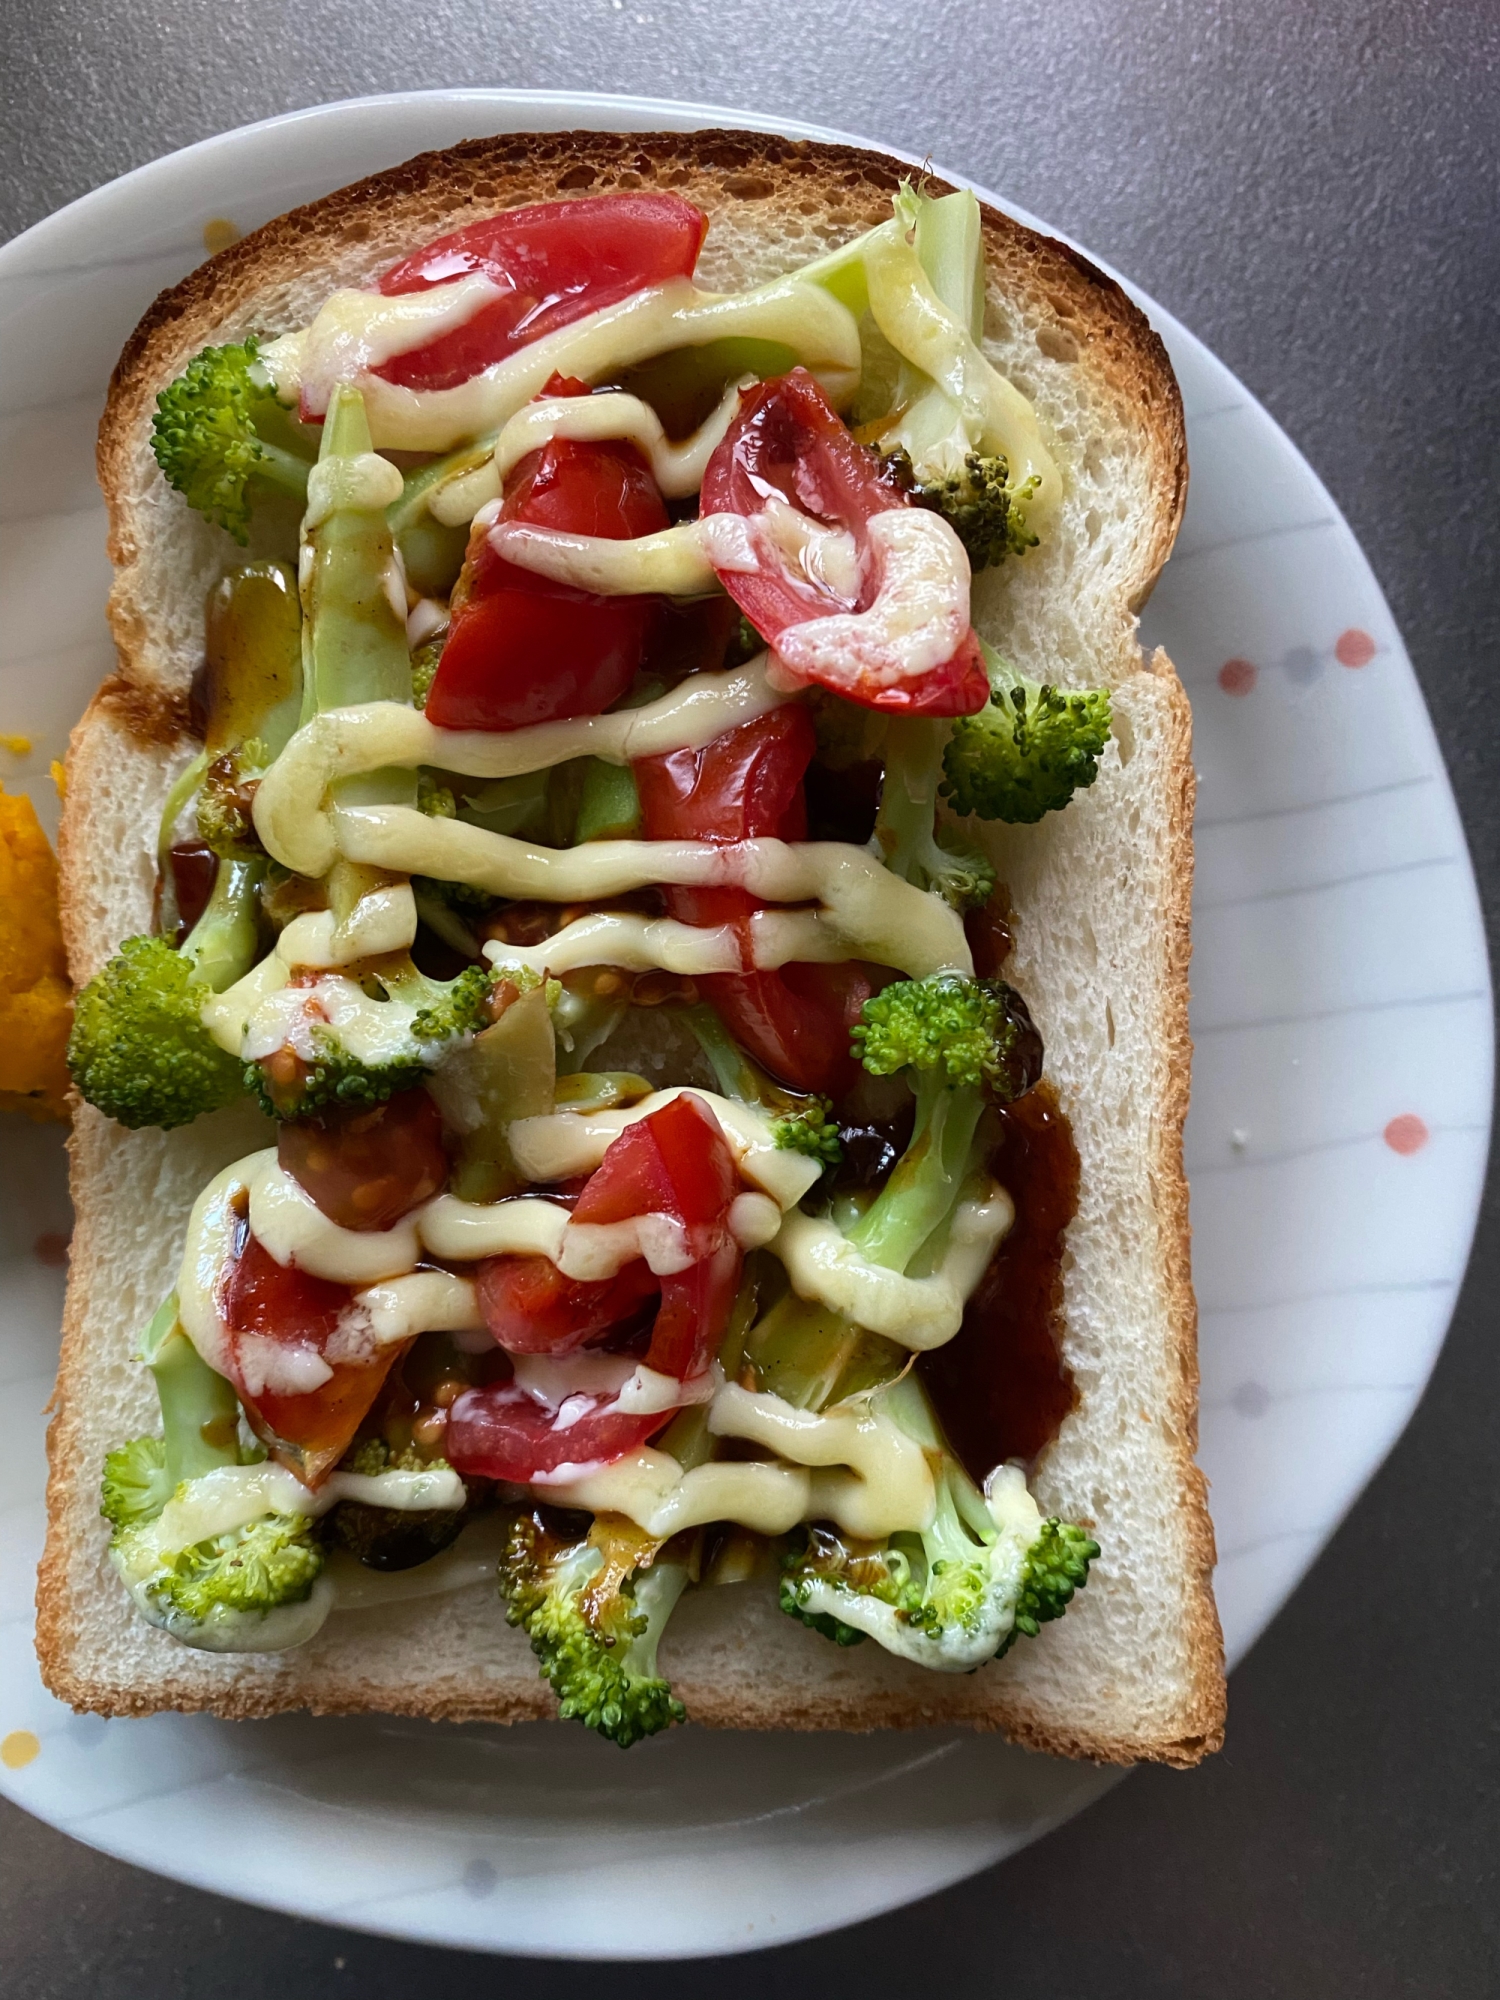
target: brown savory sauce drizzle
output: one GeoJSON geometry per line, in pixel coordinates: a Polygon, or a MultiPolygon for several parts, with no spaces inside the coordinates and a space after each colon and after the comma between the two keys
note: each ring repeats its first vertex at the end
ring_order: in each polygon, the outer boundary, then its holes
{"type": "Polygon", "coordinates": [[[1060,1351],[1061,1266],[1065,1231],[1078,1206],[1079,1163],[1068,1120],[1045,1080],[1023,1098],[999,1111],[1000,1138],[988,1168],[1015,1201],[1016,1219],[967,1306],[961,1330],[951,1343],[922,1355],[918,1366],[951,1444],[972,1476],[980,1483],[995,1466],[1011,1458],[1033,1459],[1054,1437],[1077,1399],[1072,1377],[1060,1351]]]}

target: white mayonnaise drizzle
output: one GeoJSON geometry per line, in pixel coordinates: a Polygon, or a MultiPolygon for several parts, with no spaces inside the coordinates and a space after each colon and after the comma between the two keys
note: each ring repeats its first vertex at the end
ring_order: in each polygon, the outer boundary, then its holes
{"type": "Polygon", "coordinates": [[[854,315],[822,288],[791,274],[743,294],[713,294],[680,277],[646,289],[534,341],[454,388],[419,392],[390,383],[372,371],[399,353],[409,352],[470,319],[492,296],[473,277],[395,298],[345,289],[332,294],[309,327],[268,343],[259,355],[284,402],[300,396],[308,413],[322,415],[335,385],[350,381],[361,389],[376,448],[444,452],[503,427],[515,413],[538,396],[555,372],[592,382],[676,348],[744,336],[788,345],[819,379],[836,405],[848,399],[858,385],[862,354],[854,315]]]}
{"type": "Polygon", "coordinates": [[[715,411],[687,439],[673,445],[651,405],[622,392],[605,392],[586,397],[541,397],[515,413],[503,427],[491,457],[475,468],[460,473],[434,487],[427,504],[432,516],[447,525],[465,525],[501,494],[505,478],[522,459],[558,438],[577,442],[624,441],[634,444],[648,463],[657,486],[667,498],[686,497],[698,491],[710,456],[725,434],[737,410],[740,384],[729,387],[715,411]]]}
{"type": "Polygon", "coordinates": [[[794,1209],[785,1216],[771,1247],[786,1269],[794,1291],[801,1297],[817,1300],[864,1327],[913,1350],[924,1351],[945,1344],[959,1331],[965,1304],[1014,1219],[1014,1206],[1005,1190],[992,1183],[982,1198],[961,1200],[954,1213],[947,1248],[937,1269],[929,1276],[910,1277],[867,1261],[830,1219],[810,1217],[794,1209]]]}
{"type": "Polygon", "coordinates": [[[425,765],[473,778],[493,780],[540,771],[577,757],[592,756],[617,765],[685,748],[699,748],[737,725],[780,705],[787,697],[768,687],[765,654],[741,667],[727,672],[694,675],[656,701],[636,709],[501,732],[439,730],[418,710],[394,703],[371,703],[323,713],[298,730],[259,785],[253,810],[257,831],[272,857],[296,873],[316,877],[325,874],[339,855],[332,820],[325,803],[335,781],[391,766],[412,769],[425,765]]]}

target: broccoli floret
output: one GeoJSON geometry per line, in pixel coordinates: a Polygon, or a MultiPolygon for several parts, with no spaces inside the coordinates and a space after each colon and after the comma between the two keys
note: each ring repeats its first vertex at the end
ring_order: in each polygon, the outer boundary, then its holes
{"type": "Polygon", "coordinates": [[[985,647],[992,692],[987,707],[956,722],[944,755],[941,791],[956,813],[1017,824],[1034,824],[1048,812],[1065,808],[1076,791],[1094,783],[1099,759],[1110,736],[1111,708],[1108,690],[1066,691],[1031,682],[985,647]]]}
{"type": "Polygon", "coordinates": [[[419,709],[424,709],[437,672],[447,635],[446,629],[427,641],[413,652],[411,660],[413,703],[419,709]]]}
{"type": "Polygon", "coordinates": [[[149,1588],[162,1606],[201,1625],[215,1611],[262,1613],[281,1605],[307,1600],[324,1563],[323,1551],[311,1534],[311,1521],[302,1516],[272,1515],[178,1552],[149,1588]]]}
{"type": "Polygon", "coordinates": [[[156,1518],[174,1490],[174,1482],[166,1470],[166,1447],[162,1438],[140,1437],[112,1450],[105,1458],[99,1512],[119,1531],[156,1518]]]}
{"type": "Polygon", "coordinates": [[[1005,456],[971,451],[965,455],[962,471],[945,478],[918,480],[910,470],[910,461],[904,452],[896,455],[906,461],[897,474],[904,473],[915,502],[943,516],[959,535],[975,573],[1001,561],[1008,555],[1019,556],[1038,545],[1039,538],[1026,527],[1026,507],[1036,487],[1034,479],[1015,489],[1009,485],[1009,467],[1005,456]]]}
{"type": "Polygon", "coordinates": [[[838,1165],[842,1160],[843,1152],[838,1121],[828,1100],[814,1097],[772,1120],[772,1129],[775,1145],[781,1149],[797,1151],[829,1165],[838,1165]]]}
{"type": "Polygon", "coordinates": [[[558,1696],[560,1717],[575,1719],[624,1748],[685,1718],[685,1711],[657,1670],[657,1644],[687,1580],[684,1566],[656,1559],[656,1546],[620,1517],[599,1516],[586,1536],[574,1538],[538,1511],[517,1516],[500,1562],[500,1585],[510,1623],[526,1631],[545,1678],[558,1696]]]}
{"type": "Polygon", "coordinates": [[[200,1013],[211,992],[186,949],[178,950],[162,937],[130,938],[78,996],[68,1047],[68,1066],[74,1082],[86,1100],[126,1127],[176,1127],[235,1100],[242,1088],[242,1065],[211,1040],[200,1013]]]}
{"type": "Polygon", "coordinates": [[[163,1421],[163,1438],[140,1438],[111,1452],[105,1461],[100,1510],[111,1523],[110,1555],[116,1569],[145,1617],[194,1647],[221,1651],[277,1649],[309,1637],[326,1614],[329,1598],[311,1602],[325,1556],[302,1516],[269,1514],[227,1532],[178,1543],[171,1532],[191,1522],[195,1487],[208,1476],[250,1460],[239,1444],[239,1404],[232,1386],[203,1362],[178,1323],[176,1293],[165,1300],[142,1336],[140,1354],[155,1378],[163,1421]]]}
{"type": "Polygon", "coordinates": [[[261,481],[300,498],[306,495],[309,461],[267,440],[261,433],[283,410],[258,359],[258,342],[250,337],[244,343],[204,349],[158,397],[151,445],[165,479],[199,512],[228,531],[242,545],[248,540],[252,482],[261,481]]]}
{"type": "Polygon", "coordinates": [[[868,999],[852,1035],[856,1053],[871,1075],[890,1075],[908,1067],[922,1075],[937,1075],[950,1084],[980,1087],[1003,1103],[1011,1101],[1032,1087],[1040,1073],[1041,1044],[1022,998],[1002,980],[972,980],[957,974],[938,974],[922,980],[896,981],[868,999]]]}
{"type": "Polygon", "coordinates": [[[1076,1590],[1086,1585],[1090,1563],[1100,1554],[1099,1545],[1083,1530],[1054,1516],[1043,1521],[1042,1529],[1029,1548],[1018,1595],[1013,1629],[1000,1649],[1002,1655],[1018,1636],[1036,1636],[1042,1624],[1062,1617],[1076,1590]]]}
{"type": "Polygon", "coordinates": [[[783,1561],[781,1608],[847,1645],[849,1632],[870,1635],[891,1652],[940,1671],[965,1672],[1005,1653],[1019,1635],[1034,1636],[1042,1623],[1062,1615],[1076,1590],[1084,1586],[1098,1546],[1083,1530],[1054,1518],[1043,1519],[1018,1467],[999,1467],[982,1495],[946,1446],[922,1388],[912,1377],[882,1395],[880,1405],[937,1459],[933,1519],[918,1530],[896,1534],[880,1548],[852,1542],[830,1527],[819,1527],[783,1561]]]}
{"type": "Polygon", "coordinates": [[[316,1023],[310,1030],[311,1058],[305,1058],[286,1046],[244,1066],[243,1081],[269,1115],[280,1119],[305,1117],[330,1106],[375,1107],[400,1091],[422,1083],[454,1042],[486,1025],[492,991],[503,974],[483,965],[468,966],[449,983],[429,978],[408,961],[370,976],[391,1005],[404,1014],[404,1045],[378,1062],[370,1062],[347,1050],[332,1027],[316,1023]]]}

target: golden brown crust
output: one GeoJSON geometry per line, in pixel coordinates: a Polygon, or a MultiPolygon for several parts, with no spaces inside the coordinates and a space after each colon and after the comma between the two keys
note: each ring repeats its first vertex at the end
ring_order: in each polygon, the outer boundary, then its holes
{"type": "MultiPolygon", "coordinates": [[[[646,185],[677,189],[711,213],[811,214],[846,237],[883,219],[903,167],[879,154],[739,132],[627,135],[588,132],[497,137],[426,155],[276,220],[210,260],[157,300],[127,344],[114,373],[99,439],[99,477],[110,506],[110,554],[122,579],[110,608],[122,665],[77,734],[104,717],[144,746],[174,741],[185,719],[183,698],[144,671],[145,621],[125,581],[149,529],[130,472],[157,392],[205,342],[254,331],[267,287],[290,284],[307,265],[340,267],[336,282],[362,282],[414,242],[519,203],[646,185]]],[[[1180,1385],[1169,1417],[1181,1446],[1181,1508],[1191,1549],[1194,1693],[1181,1727],[1168,1737],[1105,1737],[1056,1725],[1004,1677],[924,1678],[919,1688],[787,1699],[786,1688],[726,1701],[711,1686],[682,1684],[695,1720],[709,1726],[872,1729],[961,1721],[1042,1750],[1110,1762],[1195,1763],[1222,1735],[1221,1645],[1208,1582],[1214,1547],[1195,1465],[1196,1349],[1180,1139],[1187,1097],[1187,918],[1190,893],[1192,774],[1185,698],[1164,661],[1176,691],[1174,901],[1165,914],[1170,1020],[1154,1188],[1168,1238],[1171,1329],[1180,1385]]],[[[89,1172],[78,1170],[79,1224],[54,1422],[49,1433],[49,1538],[38,1584],[38,1651],[46,1684],[76,1707],[112,1714],[146,1714],[168,1706],[247,1718],[298,1706],[319,1713],[381,1712],[510,1722],[552,1715],[552,1698],[541,1681],[492,1687],[427,1672],[404,1694],[329,1672],[316,1684],[207,1685],[200,1669],[154,1673],[148,1685],[99,1685],[77,1671],[67,1617],[70,1561],[80,1560],[62,1523],[80,1519],[77,1406],[83,1387],[93,1233],[89,1172]]],[[[1075,252],[987,209],[986,244],[991,271],[1040,321],[1045,338],[1083,360],[1107,399],[1122,410],[1149,464],[1150,526],[1125,585],[1132,606],[1144,600],[1172,545],[1186,492],[1186,461],[1180,397],[1160,340],[1118,286],[1075,252]]],[[[65,906],[86,887],[85,800],[70,801],[61,838],[65,906]]],[[[75,1159],[97,1114],[84,1110],[75,1159]]]]}

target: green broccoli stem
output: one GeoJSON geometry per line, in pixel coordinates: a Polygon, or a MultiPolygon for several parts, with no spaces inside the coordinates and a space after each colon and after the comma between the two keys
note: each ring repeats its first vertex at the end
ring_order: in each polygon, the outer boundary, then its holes
{"type": "MultiPolygon", "coordinates": [[[[371,434],[361,392],[346,384],[336,388],[326,417],[318,463],[334,493],[334,502],[321,519],[311,516],[303,535],[303,723],[325,710],[371,701],[411,702],[411,671],[404,617],[393,600],[394,544],[383,507],[360,505],[358,461],[373,453],[371,434]]],[[[415,803],[416,779],[413,772],[386,770],[343,781],[337,793],[347,803],[415,803]]]]}
{"type": "Polygon", "coordinates": [[[258,893],[267,865],[259,859],[220,859],[211,895],[201,917],[181,946],[182,954],[193,962],[196,974],[214,993],[222,992],[249,972],[259,956],[259,916],[258,893]]]}
{"type": "Polygon", "coordinates": [[[779,1090],[730,1034],[717,1010],[707,1003],[701,1002],[680,1011],[679,1018],[696,1039],[714,1071],[715,1078],[723,1095],[734,1101],[750,1105],[762,1105],[775,1100],[791,1102],[789,1094],[779,1090]]]}
{"type": "Polygon", "coordinates": [[[141,1336],[138,1356],[152,1371],[162,1412],[166,1474],[172,1488],[219,1468],[240,1463],[238,1431],[240,1405],[232,1385],[203,1361],[180,1325],[178,1295],[174,1290],[163,1302],[141,1336]]]}
{"type": "Polygon", "coordinates": [[[935,1231],[947,1222],[967,1174],[976,1131],[985,1106],[982,1091],[970,1085],[952,1086],[944,1082],[941,1072],[917,1072],[915,1085],[917,1112],[912,1140],[872,1205],[848,1231],[849,1238],[870,1262],[903,1272],[935,1231]]]}
{"type": "Polygon", "coordinates": [[[908,881],[930,870],[936,849],[934,827],[946,726],[928,718],[891,718],[886,731],[884,777],[872,843],[891,872],[908,881]]]}
{"type": "MultiPolygon", "coordinates": [[[[984,295],[982,223],[977,199],[967,189],[933,200],[907,187],[896,197],[897,217],[912,234],[916,255],[939,300],[966,328],[977,343],[982,332],[984,295]]],[[[958,406],[913,361],[903,357],[893,396],[894,408],[908,412],[904,421],[905,443],[913,462],[920,468],[926,451],[952,435],[963,423],[958,406]]]]}

